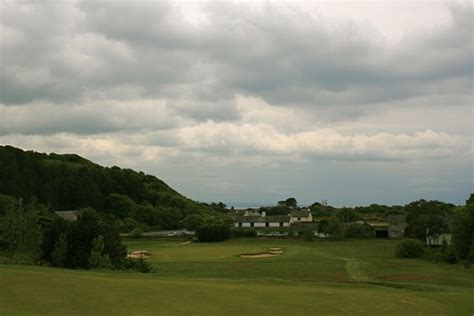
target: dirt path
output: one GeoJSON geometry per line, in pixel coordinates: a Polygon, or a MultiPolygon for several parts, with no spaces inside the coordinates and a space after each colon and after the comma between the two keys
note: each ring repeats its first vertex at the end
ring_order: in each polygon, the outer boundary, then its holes
{"type": "Polygon", "coordinates": [[[356,281],[368,281],[370,280],[368,276],[359,269],[360,265],[360,262],[356,259],[346,259],[347,261],[345,267],[346,270],[350,277],[356,281]]]}

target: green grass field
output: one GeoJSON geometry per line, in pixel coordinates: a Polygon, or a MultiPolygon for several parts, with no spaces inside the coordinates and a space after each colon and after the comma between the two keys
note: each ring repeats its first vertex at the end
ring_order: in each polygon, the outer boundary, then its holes
{"type": "Polygon", "coordinates": [[[36,267],[0,265],[0,315],[49,314],[75,314],[88,315],[119,314],[130,315],[139,314],[172,315],[176,314],[201,315],[226,315],[241,314],[278,315],[283,314],[298,315],[373,314],[400,315],[474,315],[474,269],[466,269],[458,265],[433,264],[420,260],[397,259],[392,256],[397,241],[346,241],[342,242],[322,241],[307,243],[301,241],[249,239],[210,244],[188,243],[180,241],[126,241],[129,250],[148,250],[153,254],[149,260],[154,265],[156,272],[152,274],[145,274],[126,272],[105,272],[81,271],[36,267]],[[271,247],[284,248],[284,253],[280,256],[268,258],[240,258],[240,254],[266,251],[271,247]]]}

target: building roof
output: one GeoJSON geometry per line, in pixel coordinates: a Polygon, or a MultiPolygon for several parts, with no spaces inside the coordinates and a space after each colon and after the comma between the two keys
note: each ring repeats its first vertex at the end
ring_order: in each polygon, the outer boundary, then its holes
{"type": "Polygon", "coordinates": [[[388,227],[388,223],[386,222],[368,222],[369,225],[373,227],[388,227]]]}
{"type": "Polygon", "coordinates": [[[406,223],[406,216],[405,214],[402,214],[398,215],[391,215],[387,216],[387,222],[392,223],[406,223]]]}
{"type": "Polygon", "coordinates": [[[290,220],[290,216],[286,215],[272,215],[264,217],[266,223],[267,222],[289,222],[290,220]]]}
{"type": "Polygon", "coordinates": [[[236,210],[235,212],[236,216],[260,216],[260,213],[258,211],[248,210],[236,210]]]}
{"type": "Polygon", "coordinates": [[[236,216],[234,220],[234,222],[242,222],[249,223],[254,222],[254,223],[258,222],[262,223],[269,222],[288,222],[290,221],[290,217],[286,215],[275,215],[271,216],[264,216],[266,217],[258,216],[236,216]]]}
{"type": "Polygon", "coordinates": [[[317,230],[319,226],[319,223],[317,222],[295,222],[297,223],[292,223],[291,228],[298,231],[303,231],[307,229],[312,229],[317,230]]]}
{"type": "Polygon", "coordinates": [[[301,211],[293,211],[290,213],[291,217],[307,217],[311,214],[310,213],[309,211],[299,210],[301,211]]]}
{"type": "Polygon", "coordinates": [[[76,221],[78,217],[79,212],[77,211],[55,211],[54,213],[61,218],[67,221],[76,221]]]}

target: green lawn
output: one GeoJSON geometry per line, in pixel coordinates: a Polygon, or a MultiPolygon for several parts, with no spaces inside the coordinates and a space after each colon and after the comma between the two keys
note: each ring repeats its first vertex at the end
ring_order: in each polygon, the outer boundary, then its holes
{"type": "Polygon", "coordinates": [[[309,243],[299,241],[250,239],[211,244],[187,243],[180,241],[126,241],[129,250],[149,250],[152,254],[150,260],[156,271],[153,275],[125,272],[93,272],[34,267],[0,265],[0,315],[35,314],[180,314],[221,315],[244,314],[277,315],[281,314],[302,315],[320,314],[327,315],[341,314],[432,315],[474,315],[474,269],[466,269],[457,265],[438,265],[419,260],[396,259],[392,257],[396,241],[346,241],[342,242],[320,241],[309,243]],[[285,249],[283,255],[271,258],[249,259],[240,258],[239,254],[266,251],[270,247],[279,247],[285,249]]]}

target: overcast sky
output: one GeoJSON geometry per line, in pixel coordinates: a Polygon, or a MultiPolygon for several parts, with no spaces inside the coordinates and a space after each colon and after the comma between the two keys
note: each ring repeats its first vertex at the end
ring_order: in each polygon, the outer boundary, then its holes
{"type": "Polygon", "coordinates": [[[246,2],[86,1],[51,1],[1,1],[0,72],[0,143],[38,151],[79,154],[97,163],[131,168],[155,175],[188,197],[202,201],[223,201],[229,205],[271,203],[293,195],[301,204],[324,200],[336,206],[376,203],[402,204],[421,198],[462,203],[473,190],[473,77],[473,2],[467,2],[294,2],[246,2]]]}

